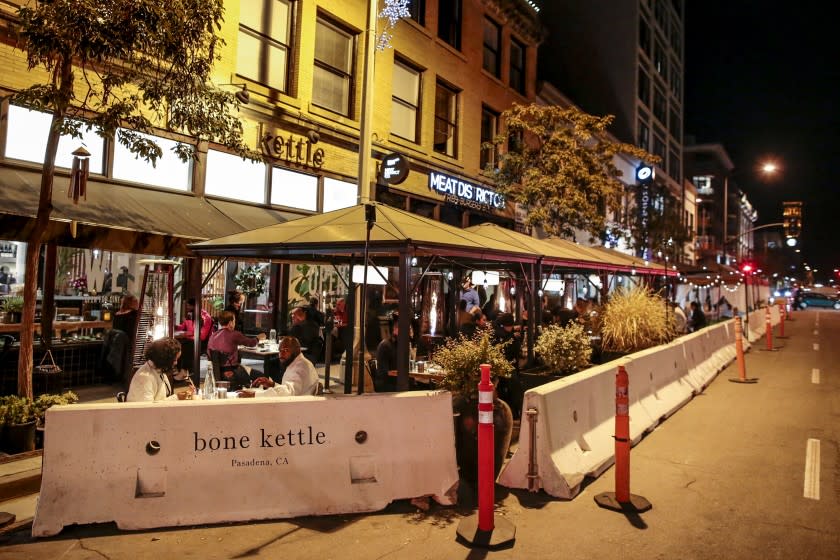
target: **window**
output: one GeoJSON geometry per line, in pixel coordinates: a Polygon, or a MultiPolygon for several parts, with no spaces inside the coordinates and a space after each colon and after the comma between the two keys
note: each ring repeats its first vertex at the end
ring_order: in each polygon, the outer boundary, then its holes
{"type": "Polygon", "coordinates": [[[669,129],[672,137],[678,140],[681,140],[681,121],[679,112],[676,108],[672,108],[670,112],[670,118],[669,129]]]}
{"type": "Polygon", "coordinates": [[[673,95],[679,100],[681,97],[681,77],[680,73],[676,64],[672,64],[671,68],[670,79],[670,88],[673,95]]]}
{"type": "Polygon", "coordinates": [[[678,152],[673,145],[669,155],[669,167],[668,171],[670,176],[678,181],[682,182],[681,171],[681,163],[680,158],[678,152]]]}
{"type": "Polygon", "coordinates": [[[653,110],[654,116],[663,124],[667,123],[667,107],[665,95],[659,87],[655,87],[653,110]]]}
{"type": "Polygon", "coordinates": [[[288,68],[293,10],[291,0],[241,0],[240,5],[240,19],[237,52],[236,70],[238,75],[256,81],[281,92],[287,92],[288,68]]]}
{"type": "Polygon", "coordinates": [[[417,143],[417,126],[419,114],[420,82],[420,71],[400,61],[395,59],[393,74],[392,111],[391,132],[395,135],[417,143]]]}
{"type": "Polygon", "coordinates": [[[205,189],[206,195],[223,197],[251,203],[264,204],[266,197],[266,164],[259,162],[253,162],[249,160],[243,160],[240,156],[214,150],[208,150],[205,189]]]}
{"type": "Polygon", "coordinates": [[[354,45],[354,36],[322,18],[318,18],[316,28],[314,71],[312,100],[314,104],[346,116],[350,116],[351,92],[353,87],[352,64],[354,45]]]}
{"type": "Polygon", "coordinates": [[[516,153],[521,153],[524,148],[524,134],[523,130],[519,129],[520,130],[508,130],[508,143],[507,148],[509,152],[516,153]]]}
{"type": "Polygon", "coordinates": [[[644,18],[639,18],[639,44],[644,53],[650,58],[652,58],[652,42],[650,28],[647,22],[644,18]]]}
{"type": "Polygon", "coordinates": [[[682,38],[680,30],[680,25],[678,19],[673,19],[670,26],[670,32],[669,37],[671,48],[677,53],[682,53],[682,38]]]}
{"type": "Polygon", "coordinates": [[[457,93],[448,86],[438,82],[436,86],[435,103],[434,136],[434,151],[456,158],[457,134],[457,93]]]}
{"type": "Polygon", "coordinates": [[[655,45],[653,61],[654,68],[667,82],[668,70],[668,62],[664,46],[658,41],[657,41],[655,45]]]}
{"type": "Polygon", "coordinates": [[[317,211],[318,193],[318,178],[313,176],[277,167],[272,167],[271,184],[271,204],[312,211],[317,211]]]}
{"type": "Polygon", "coordinates": [[[650,142],[650,129],[646,121],[639,119],[638,125],[637,140],[637,145],[641,148],[648,150],[650,142]]]}
{"type": "Polygon", "coordinates": [[[667,160],[666,147],[665,141],[659,136],[655,135],[654,139],[653,152],[654,155],[659,156],[660,160],[659,166],[664,169],[666,165],[667,160]]]}
{"type": "Polygon", "coordinates": [[[664,0],[656,0],[654,4],[654,12],[656,21],[664,31],[667,27],[667,23],[668,23],[666,11],[667,7],[664,0]]]}
{"type": "Polygon", "coordinates": [[[358,189],[356,184],[325,177],[324,180],[324,195],[323,212],[328,212],[339,209],[356,206],[358,198],[358,189]]]}
{"type": "Polygon", "coordinates": [[[496,77],[500,77],[500,58],[501,28],[492,20],[485,18],[484,21],[483,47],[483,69],[490,73],[496,77]]]}
{"type": "Polygon", "coordinates": [[[409,17],[421,25],[425,25],[425,0],[409,0],[408,8],[410,15],[409,17]]]}
{"type": "Polygon", "coordinates": [[[456,49],[460,50],[461,46],[461,30],[462,8],[462,0],[439,0],[438,21],[438,37],[456,49]]]}
{"type": "MultiPolygon", "coordinates": [[[[5,148],[5,157],[35,163],[44,164],[45,147],[50,128],[52,118],[51,114],[11,105],[9,105],[7,133],[5,148]]],[[[104,139],[93,131],[86,131],[84,125],[81,129],[82,139],[74,138],[68,135],[61,136],[56,156],[55,166],[68,169],[72,167],[72,152],[83,144],[91,154],[89,161],[89,172],[95,174],[104,174],[104,139]]]]}
{"type": "Polygon", "coordinates": [[[650,78],[646,72],[639,66],[638,75],[638,98],[648,107],[650,107],[650,78]]]}
{"type": "MultiPolygon", "coordinates": [[[[481,144],[488,143],[492,143],[498,132],[498,114],[483,106],[481,118],[481,144]]],[[[497,160],[497,145],[489,147],[481,146],[480,165],[483,170],[488,166],[496,168],[497,160]]]]}
{"type": "Polygon", "coordinates": [[[525,94],[526,46],[511,38],[510,51],[510,87],[519,92],[525,94]]]}
{"type": "Polygon", "coordinates": [[[153,141],[161,148],[162,154],[154,166],[130,151],[118,141],[114,143],[113,177],[117,179],[181,191],[189,191],[191,187],[191,177],[192,171],[191,162],[183,162],[172,150],[178,143],[177,141],[119,128],[116,133],[118,139],[121,134],[128,133],[135,134],[153,141]]]}

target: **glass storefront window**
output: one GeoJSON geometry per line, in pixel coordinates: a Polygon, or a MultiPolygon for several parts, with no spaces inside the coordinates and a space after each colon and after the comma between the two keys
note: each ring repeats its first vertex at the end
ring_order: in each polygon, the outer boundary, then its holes
{"type": "Polygon", "coordinates": [[[265,202],[265,164],[248,160],[243,160],[240,156],[213,150],[208,150],[207,159],[207,170],[205,184],[205,194],[233,199],[241,201],[261,204],[265,202]]]}
{"type": "MultiPolygon", "coordinates": [[[[52,116],[48,113],[30,110],[10,104],[9,111],[5,155],[8,158],[43,164],[45,147],[52,116]]],[[[103,175],[104,151],[104,139],[98,135],[92,130],[88,131],[82,128],[82,138],[73,138],[66,135],[61,137],[56,157],[56,166],[69,169],[72,167],[72,152],[83,144],[90,153],[89,166],[90,173],[103,175]]]]}
{"type": "Polygon", "coordinates": [[[271,182],[271,204],[313,211],[317,211],[318,195],[318,177],[308,175],[273,166],[271,182]]]}
{"type": "Polygon", "coordinates": [[[324,180],[324,195],[323,212],[328,212],[334,210],[355,206],[357,203],[357,186],[356,184],[325,177],[324,180]]]}
{"type": "Polygon", "coordinates": [[[179,142],[156,136],[148,135],[124,129],[118,129],[117,136],[126,132],[139,135],[154,141],[162,151],[162,155],[154,166],[130,151],[118,141],[115,141],[113,177],[117,179],[179,191],[189,191],[191,186],[191,177],[192,167],[191,162],[183,162],[172,150],[179,142]]]}

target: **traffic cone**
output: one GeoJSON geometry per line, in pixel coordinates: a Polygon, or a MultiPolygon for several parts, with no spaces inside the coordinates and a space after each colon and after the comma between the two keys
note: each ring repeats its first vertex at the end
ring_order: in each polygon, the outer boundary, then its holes
{"type": "Polygon", "coordinates": [[[779,301],[780,325],[780,333],[777,338],[783,339],[788,338],[785,334],[785,327],[786,315],[787,315],[786,311],[786,307],[783,301],[779,301]]]}
{"type": "Polygon", "coordinates": [[[649,510],[653,507],[650,502],[642,496],[630,494],[630,455],[631,443],[629,425],[629,378],[624,366],[619,366],[616,377],[615,450],[615,492],[607,492],[597,495],[594,499],[598,506],[607,509],[628,513],[641,513],[649,510]]]}
{"type": "Polygon", "coordinates": [[[495,487],[493,411],[494,386],[490,380],[490,364],[481,364],[481,380],[478,387],[479,392],[478,415],[478,514],[462,519],[456,531],[458,536],[469,544],[489,548],[497,548],[510,544],[515,538],[515,526],[503,517],[494,517],[494,493],[495,487]]]}
{"type": "Polygon", "coordinates": [[[739,370],[739,378],[730,378],[730,382],[743,383],[757,383],[758,379],[756,378],[746,378],[745,363],[743,344],[743,333],[742,320],[740,316],[735,317],[735,335],[736,359],[739,370]]]}
{"type": "Polygon", "coordinates": [[[776,351],[779,349],[773,346],[773,330],[771,320],[770,306],[765,306],[765,332],[766,346],[760,350],[765,351],[776,351]]]}

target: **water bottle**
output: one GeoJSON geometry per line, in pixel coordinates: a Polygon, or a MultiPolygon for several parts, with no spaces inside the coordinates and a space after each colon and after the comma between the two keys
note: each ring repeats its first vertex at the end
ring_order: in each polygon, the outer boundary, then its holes
{"type": "Polygon", "coordinates": [[[204,383],[203,389],[203,393],[202,397],[207,400],[216,398],[216,392],[215,381],[213,373],[213,367],[211,362],[208,362],[207,366],[207,370],[204,383]]]}
{"type": "Polygon", "coordinates": [[[277,338],[277,334],[276,329],[271,329],[269,335],[269,340],[272,344],[276,342],[277,338]]]}

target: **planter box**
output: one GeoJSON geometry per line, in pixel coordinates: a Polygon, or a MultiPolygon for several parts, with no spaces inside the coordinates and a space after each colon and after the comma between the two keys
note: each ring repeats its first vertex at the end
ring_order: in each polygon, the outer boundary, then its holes
{"type": "Polygon", "coordinates": [[[548,373],[550,370],[544,367],[539,368],[534,368],[527,371],[523,371],[518,374],[523,390],[523,395],[526,390],[532,389],[553,381],[566,377],[566,375],[559,375],[548,373]]]}

